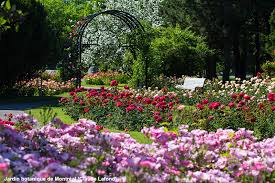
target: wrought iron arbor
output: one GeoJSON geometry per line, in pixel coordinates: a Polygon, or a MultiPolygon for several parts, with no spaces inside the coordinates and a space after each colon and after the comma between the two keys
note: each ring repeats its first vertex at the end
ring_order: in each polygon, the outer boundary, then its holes
{"type": "MultiPolygon", "coordinates": [[[[107,11],[100,12],[87,16],[83,21],[77,32],[78,32],[77,42],[79,58],[79,61],[81,64],[82,60],[82,54],[84,47],[91,46],[98,46],[93,43],[83,43],[83,36],[85,31],[90,23],[97,17],[101,15],[110,15],[119,19],[119,21],[123,22],[130,30],[131,31],[135,30],[139,30],[144,31],[144,29],[141,23],[132,15],[126,12],[118,10],[105,10],[107,11]]],[[[78,79],[77,84],[79,87],[81,84],[81,72],[78,73],[77,81],[78,79]]],[[[147,77],[146,75],[146,79],[147,81],[147,77]]]]}

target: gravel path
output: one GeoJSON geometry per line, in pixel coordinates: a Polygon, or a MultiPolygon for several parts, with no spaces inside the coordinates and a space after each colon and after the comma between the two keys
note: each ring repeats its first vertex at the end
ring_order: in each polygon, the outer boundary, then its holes
{"type": "Polygon", "coordinates": [[[15,115],[24,113],[24,110],[31,109],[31,108],[35,108],[46,105],[50,104],[54,104],[58,102],[56,101],[42,101],[38,102],[35,102],[23,103],[1,104],[0,102],[0,118],[5,118],[5,116],[3,115],[11,113],[15,115]]]}

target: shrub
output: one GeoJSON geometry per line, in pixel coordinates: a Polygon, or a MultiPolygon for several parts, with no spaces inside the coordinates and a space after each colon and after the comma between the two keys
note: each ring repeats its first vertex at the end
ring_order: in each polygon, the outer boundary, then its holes
{"type": "Polygon", "coordinates": [[[183,75],[203,75],[208,57],[212,55],[212,51],[207,45],[204,37],[196,35],[196,34],[188,29],[182,29],[178,26],[174,27],[160,27],[154,29],[147,25],[147,29],[148,33],[143,34],[143,38],[137,37],[144,40],[138,42],[138,49],[140,50],[138,56],[135,58],[128,55],[125,59],[129,60],[130,58],[134,59],[133,64],[133,69],[132,85],[136,86],[140,83],[144,85],[145,83],[145,69],[147,64],[148,86],[152,85],[157,78],[161,75],[170,76],[175,76],[179,77],[183,75]]]}
{"type": "Polygon", "coordinates": [[[118,72],[108,71],[106,72],[100,72],[92,74],[85,75],[84,78],[84,79],[87,84],[94,85],[107,85],[113,80],[115,80],[119,82],[119,83],[126,84],[128,82],[129,78],[126,74],[120,73],[118,72]]]}
{"type": "Polygon", "coordinates": [[[275,60],[271,62],[269,61],[268,61],[262,65],[262,69],[264,72],[266,74],[271,77],[275,77],[275,60]]]}

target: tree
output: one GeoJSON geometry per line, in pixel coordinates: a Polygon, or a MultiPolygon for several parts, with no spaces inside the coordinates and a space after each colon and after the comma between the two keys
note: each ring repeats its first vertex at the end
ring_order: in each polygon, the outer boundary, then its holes
{"type": "Polygon", "coordinates": [[[261,36],[269,32],[267,15],[270,13],[275,5],[275,1],[263,0],[222,0],[224,1],[212,0],[207,1],[199,0],[198,1],[192,0],[164,0],[161,4],[161,14],[168,25],[179,23],[182,27],[189,26],[193,30],[207,37],[208,43],[211,48],[216,50],[216,58],[214,61],[210,59],[208,62],[208,77],[212,77],[215,70],[215,63],[223,60],[225,69],[224,72],[224,80],[228,79],[228,73],[232,68],[235,72],[235,76],[238,77],[245,78],[248,64],[250,65],[250,71],[254,72],[259,70],[260,59],[264,60],[265,55],[263,51],[261,36]],[[221,52],[224,52],[224,59],[218,59],[222,56],[221,52]],[[249,58],[253,58],[252,61],[247,62],[249,58]]]}
{"type": "Polygon", "coordinates": [[[11,28],[13,28],[16,30],[20,29],[19,28],[19,24],[22,23],[23,15],[22,11],[16,9],[16,5],[11,5],[10,0],[4,0],[6,1],[1,0],[0,3],[0,38],[1,40],[1,34],[11,28]]]}
{"type": "Polygon", "coordinates": [[[30,77],[35,74],[37,70],[42,68],[48,63],[48,59],[50,48],[50,44],[53,38],[50,28],[46,19],[46,12],[41,4],[34,0],[30,0],[26,1],[17,0],[12,2],[17,8],[21,10],[25,13],[23,25],[22,23],[19,28],[17,32],[13,25],[11,29],[6,30],[2,35],[2,38],[0,42],[0,53],[1,57],[0,78],[0,86],[6,85],[10,85],[12,86],[15,81],[26,77],[30,77]]]}

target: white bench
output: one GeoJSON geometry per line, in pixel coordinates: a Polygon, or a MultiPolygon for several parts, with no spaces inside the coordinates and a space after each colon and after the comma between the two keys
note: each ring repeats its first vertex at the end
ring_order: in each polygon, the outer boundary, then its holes
{"type": "Polygon", "coordinates": [[[186,77],[184,80],[184,81],[183,85],[176,85],[176,88],[181,89],[189,90],[193,91],[197,88],[203,88],[204,84],[206,79],[204,78],[198,78],[186,77]]]}

